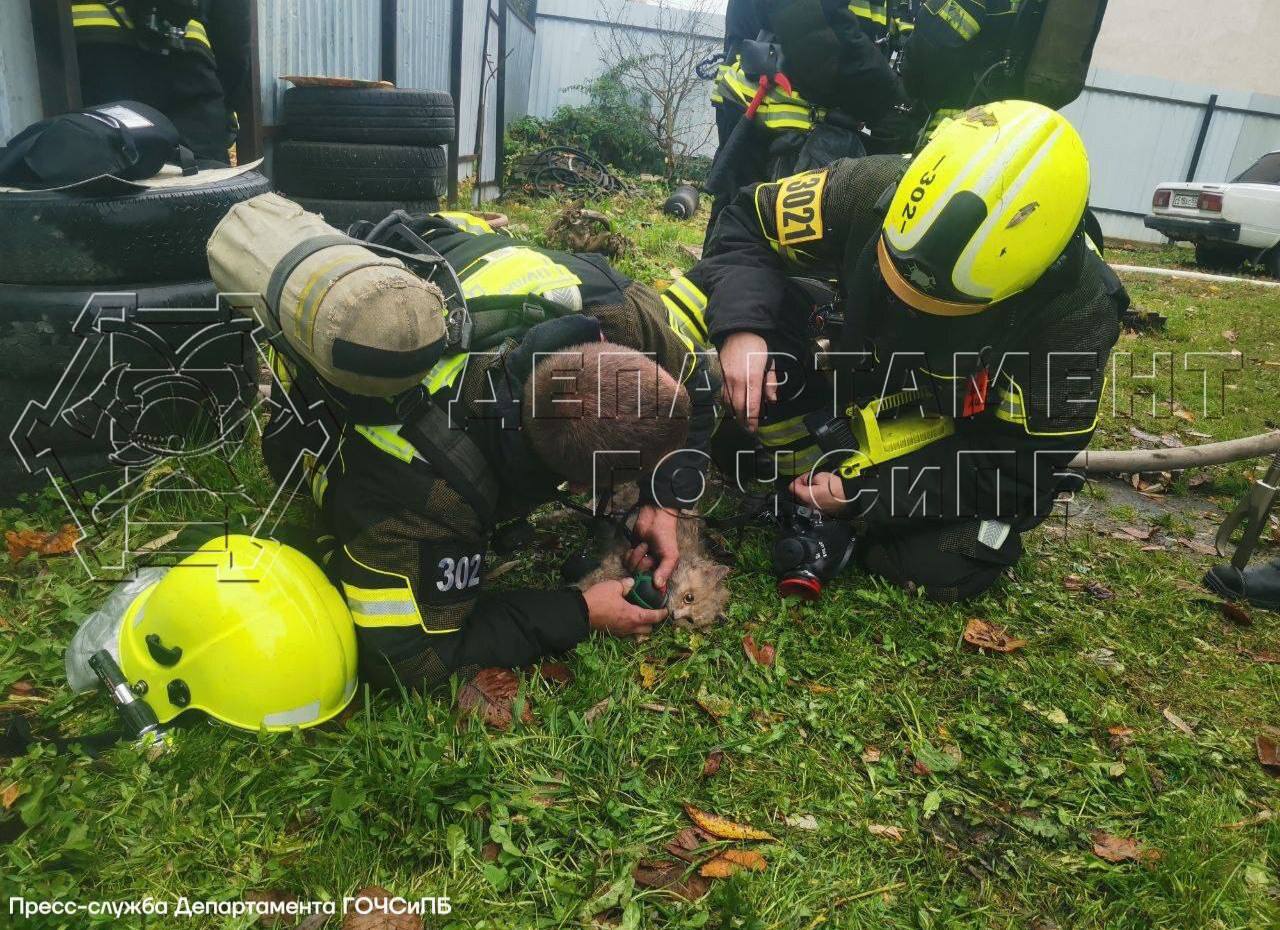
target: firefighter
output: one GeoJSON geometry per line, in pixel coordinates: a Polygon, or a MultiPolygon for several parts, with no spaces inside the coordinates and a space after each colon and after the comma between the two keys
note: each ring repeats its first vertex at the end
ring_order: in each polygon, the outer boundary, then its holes
{"type": "MultiPolygon", "coordinates": [[[[596,490],[638,475],[642,494],[628,563],[663,587],[678,562],[677,521],[701,494],[707,440],[714,425],[719,382],[709,369],[702,303],[690,300],[680,280],[663,296],[618,274],[600,256],[547,251],[493,232],[481,217],[463,214],[415,217],[413,229],[455,269],[476,330],[492,331],[495,314],[504,319],[491,350],[444,356],[422,385],[423,404],[379,423],[346,423],[336,452],[326,463],[306,460],[312,494],[336,543],[327,567],[343,591],[357,627],[362,675],[377,687],[434,688],[457,672],[492,666],[516,667],[571,649],[594,629],[618,635],[647,634],[666,614],[627,602],[631,580],[602,582],[586,590],[485,592],[486,554],[496,525],[517,520],[556,497],[560,484],[596,490]]],[[[294,422],[263,439],[269,470],[282,485],[303,449],[302,426],[294,422]]]]}
{"type": "Polygon", "coordinates": [[[891,0],[784,0],[730,0],[726,13],[724,62],[719,66],[711,99],[716,109],[719,146],[709,187],[716,196],[710,223],[738,189],[748,184],[775,179],[803,170],[825,166],[840,157],[855,157],[867,151],[903,151],[910,148],[918,128],[898,109],[908,101],[890,61],[894,48],[912,28],[909,5],[891,0]]]}
{"type": "Polygon", "coordinates": [[[975,109],[945,124],[915,159],[873,155],[749,189],[721,216],[705,258],[689,272],[688,283],[707,296],[710,337],[719,348],[726,400],[768,453],[766,463],[791,491],[780,502],[783,531],[773,554],[784,592],[810,596],[854,558],[866,570],[940,600],[956,600],[983,592],[1020,557],[1022,533],[1044,521],[1066,482],[1065,467],[1093,436],[1108,359],[1128,297],[1083,232],[1090,183],[1084,143],[1066,118],[1038,104],[1010,100],[975,109]],[[794,275],[838,279],[841,327],[828,354],[814,348],[813,304],[796,298],[794,275]]]}
{"type": "Polygon", "coordinates": [[[161,3],[142,0],[116,0],[112,2],[72,3],[72,15],[84,106],[92,106],[126,99],[142,102],[164,113],[176,126],[186,147],[207,164],[227,164],[236,129],[236,112],[245,110],[252,89],[250,75],[251,52],[247,0],[170,0],[161,3]]]}

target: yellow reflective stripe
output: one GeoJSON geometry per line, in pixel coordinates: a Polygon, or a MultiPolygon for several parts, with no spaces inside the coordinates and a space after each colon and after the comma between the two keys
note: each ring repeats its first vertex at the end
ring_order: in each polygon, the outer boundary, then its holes
{"type": "Polygon", "coordinates": [[[292,375],[282,355],[272,346],[268,346],[267,351],[268,364],[283,390],[288,392],[292,382],[292,375]]]}
{"type": "Polygon", "coordinates": [[[811,445],[798,450],[778,450],[773,456],[779,476],[786,477],[794,477],[811,472],[822,458],[824,453],[817,445],[811,445]]]}
{"type": "MultiPolygon", "coordinates": [[[[1085,428],[1066,430],[1033,430],[1029,428],[1023,390],[1012,377],[1005,375],[1012,391],[998,388],[999,404],[996,410],[997,419],[1022,427],[1027,434],[1033,436],[1072,436],[1089,434],[1095,431],[1100,420],[1101,404],[1095,402],[1095,414],[1090,424],[1085,428]]],[[[1104,376],[1101,396],[1106,394],[1107,380],[1104,376]]]]}
{"type": "Polygon", "coordinates": [[[977,36],[981,28],[980,23],[956,0],[945,0],[941,7],[933,11],[938,17],[955,31],[965,43],[971,41],[977,36]]]}
{"type": "Polygon", "coordinates": [[[358,626],[371,627],[399,627],[418,626],[430,634],[446,634],[456,632],[460,627],[441,630],[427,629],[413,594],[413,586],[406,575],[390,571],[373,568],[356,558],[348,547],[344,546],[345,555],[355,564],[373,574],[396,580],[383,588],[363,588],[344,581],[342,584],[353,619],[358,626]]]}
{"type": "Polygon", "coordinates": [[[768,446],[779,446],[802,439],[809,435],[809,431],[804,422],[804,416],[800,415],[780,421],[760,425],[757,433],[762,443],[768,446]]]}
{"type": "Polygon", "coordinates": [[[881,25],[888,25],[887,4],[882,0],[875,2],[871,0],[852,0],[848,5],[849,11],[859,18],[866,19],[881,25]]]}
{"type": "Polygon", "coordinates": [[[467,299],[491,295],[543,295],[547,292],[581,285],[581,280],[566,267],[553,261],[550,257],[526,247],[508,246],[486,254],[467,267],[459,277],[462,281],[464,294],[467,299]]]}
{"type": "Polygon", "coordinates": [[[491,234],[495,231],[483,217],[463,211],[446,211],[435,213],[436,216],[445,219],[469,233],[476,234],[491,234]]]}
{"type": "MultiPolygon", "coordinates": [[[[698,352],[699,344],[694,341],[685,324],[675,302],[663,295],[662,299],[667,309],[668,315],[668,326],[671,331],[684,345],[688,353],[693,354],[698,352]]],[[[692,375],[693,371],[691,367],[686,379],[692,375]]]]}
{"type": "Polygon", "coordinates": [[[72,14],[73,26],[82,27],[131,28],[132,24],[127,12],[122,8],[117,8],[121,19],[115,17],[105,3],[72,3],[72,14]],[[122,25],[120,20],[124,20],[125,26],[122,25]]]}
{"type": "Polygon", "coordinates": [[[439,360],[428,373],[423,382],[429,393],[433,394],[446,387],[451,387],[465,368],[468,357],[468,353],[459,353],[439,360]]]}
{"type": "Polygon", "coordinates": [[[406,463],[412,462],[416,456],[420,458],[414,446],[399,435],[399,425],[381,425],[377,426],[357,425],[355,430],[378,449],[406,463]]]}
{"type": "Polygon", "coordinates": [[[186,34],[185,38],[203,45],[207,48],[212,49],[205,27],[200,21],[192,19],[185,26],[186,34]]]}
{"type": "Polygon", "coordinates": [[[674,280],[665,296],[669,295],[684,317],[692,326],[699,341],[706,342],[708,338],[708,332],[705,321],[705,313],[708,303],[706,296],[686,278],[681,277],[674,280]]]}

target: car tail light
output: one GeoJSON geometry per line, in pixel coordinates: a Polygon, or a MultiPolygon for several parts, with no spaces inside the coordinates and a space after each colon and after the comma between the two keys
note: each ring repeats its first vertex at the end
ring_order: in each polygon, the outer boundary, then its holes
{"type": "Polygon", "coordinates": [[[1169,207],[1171,198],[1171,191],[1166,189],[1157,189],[1153,197],[1153,208],[1158,209],[1164,209],[1169,207]]]}
{"type": "Polygon", "coordinates": [[[1203,211],[1221,213],[1223,206],[1223,195],[1219,193],[1201,192],[1199,199],[1199,209],[1203,211]]]}

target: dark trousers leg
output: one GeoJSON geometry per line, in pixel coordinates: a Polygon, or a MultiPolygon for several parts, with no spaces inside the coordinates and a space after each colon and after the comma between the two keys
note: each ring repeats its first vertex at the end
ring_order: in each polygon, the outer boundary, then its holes
{"type": "Polygon", "coordinates": [[[983,593],[995,584],[1006,569],[1016,563],[1023,551],[1020,533],[990,521],[966,520],[929,522],[919,521],[901,526],[887,525],[869,529],[860,537],[856,557],[864,569],[900,587],[912,589],[920,588],[931,601],[951,602],[969,599],[983,593]]]}

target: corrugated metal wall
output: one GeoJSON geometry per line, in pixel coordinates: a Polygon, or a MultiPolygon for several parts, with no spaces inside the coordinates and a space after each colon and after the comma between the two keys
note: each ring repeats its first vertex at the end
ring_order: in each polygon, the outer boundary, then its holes
{"type": "MultiPolygon", "coordinates": [[[[579,105],[586,101],[586,96],[574,88],[585,84],[601,74],[613,63],[604,61],[604,40],[608,27],[604,25],[598,0],[544,0],[539,5],[536,25],[537,33],[528,103],[529,114],[549,118],[561,105],[579,105]]],[[[697,94],[696,102],[681,121],[698,140],[707,139],[695,149],[694,154],[711,155],[714,151],[714,136],[709,132],[714,125],[714,113],[708,99],[712,85],[706,83],[706,92],[697,94]]],[[[649,44],[659,41],[652,31],[659,23],[656,7],[629,1],[623,21],[636,27],[632,30],[649,44]]],[[[710,50],[718,51],[723,41],[724,16],[706,15],[694,33],[706,38],[710,50]]]]}
{"type": "Polygon", "coordinates": [[[284,75],[317,75],[378,79],[380,67],[380,13],[378,0],[257,0],[259,21],[259,45],[263,123],[270,125],[277,123],[279,102],[287,83],[278,79],[284,75]]]}
{"type": "Polygon", "coordinates": [[[528,113],[531,77],[537,38],[537,34],[532,27],[508,7],[507,18],[507,53],[505,61],[506,74],[505,123],[509,123],[528,113]]]}
{"type": "Polygon", "coordinates": [[[40,119],[41,113],[34,48],[31,31],[29,0],[0,0],[0,145],[31,123],[40,119]]]}
{"type": "MultiPolygon", "coordinates": [[[[1093,179],[1092,200],[1107,235],[1135,240],[1162,241],[1163,237],[1143,227],[1155,187],[1162,182],[1184,180],[1190,167],[1208,102],[1215,89],[1164,80],[1125,75],[1096,69],[1090,74],[1089,91],[1063,111],[1081,132],[1090,153],[1093,179]]],[[[1240,92],[1222,92],[1209,128],[1194,180],[1221,181],[1233,178],[1264,153],[1280,149],[1280,98],[1240,92]],[[1261,111],[1265,116],[1233,112],[1232,108],[1261,111]]]]}
{"type": "Polygon", "coordinates": [[[451,7],[449,0],[398,0],[397,69],[397,82],[400,86],[418,89],[447,91],[449,87],[451,7]]]}

